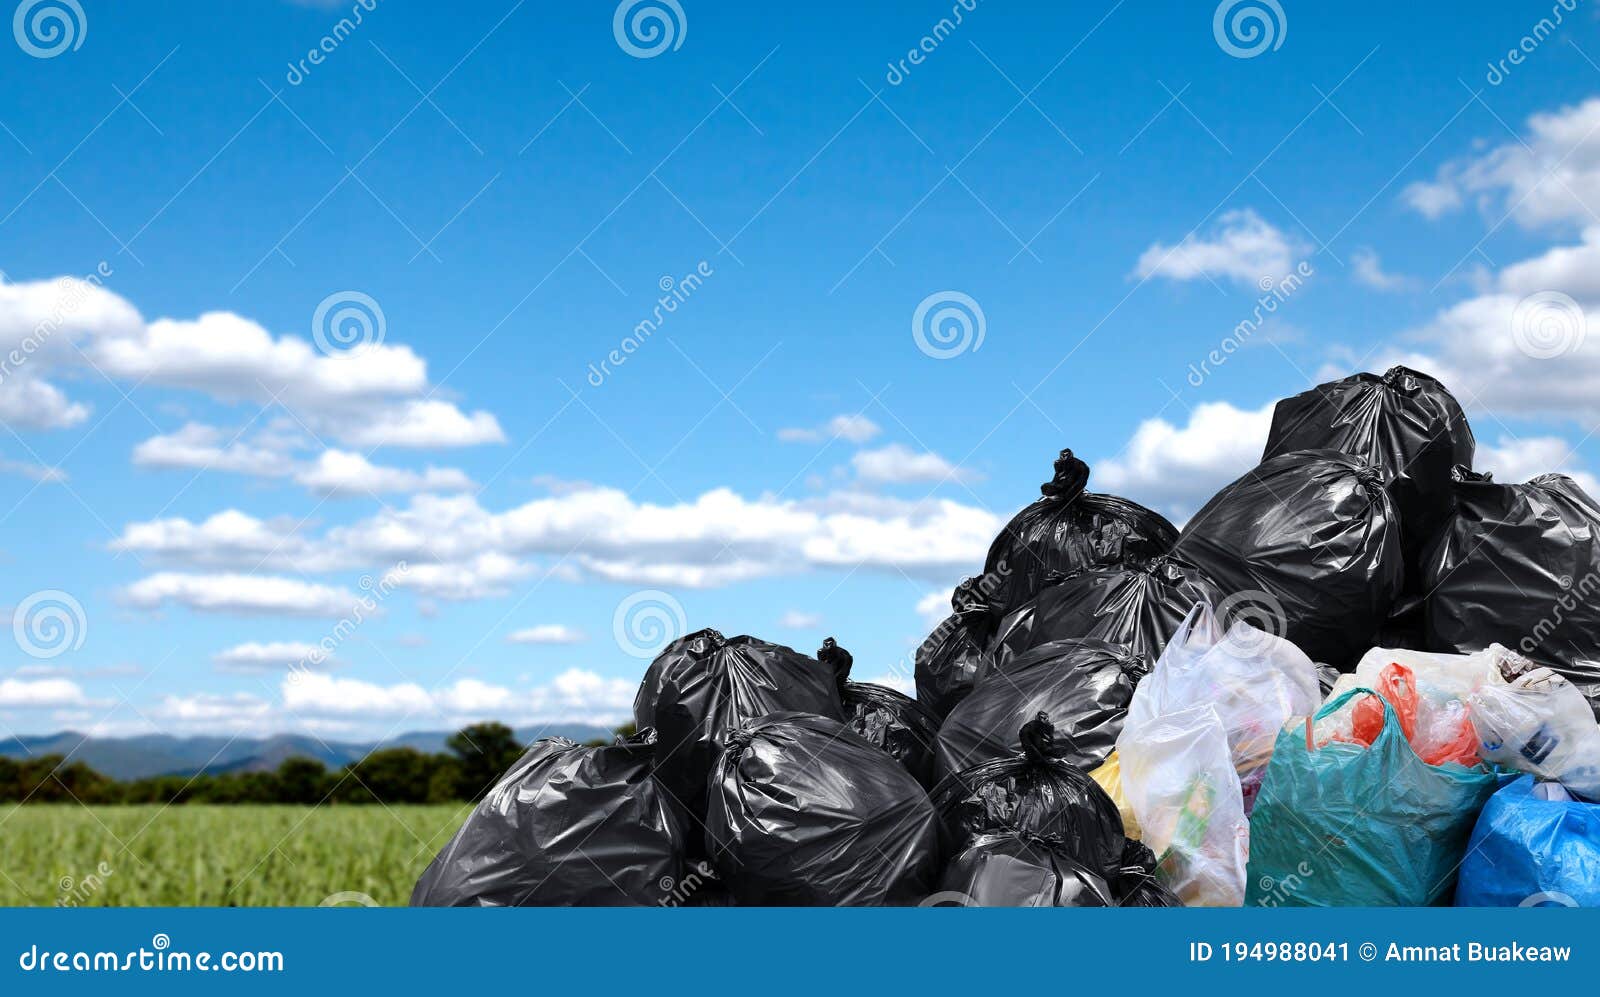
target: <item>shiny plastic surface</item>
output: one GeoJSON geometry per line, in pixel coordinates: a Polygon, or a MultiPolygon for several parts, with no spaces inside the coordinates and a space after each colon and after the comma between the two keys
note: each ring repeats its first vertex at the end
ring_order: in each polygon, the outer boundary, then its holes
{"type": "Polygon", "coordinates": [[[932,786],[935,748],[940,721],[931,711],[915,700],[893,689],[870,683],[847,682],[841,690],[846,725],[863,738],[896,759],[924,786],[932,786]]]}
{"type": "Polygon", "coordinates": [[[916,905],[933,892],[940,870],[939,821],[925,790],[899,763],[837,721],[809,714],[786,712],[761,718],[730,734],[713,776],[706,826],[706,846],[711,859],[740,905],[820,906],[916,905]]]}
{"type": "Polygon", "coordinates": [[[1017,513],[991,543],[984,570],[1001,574],[1006,581],[992,598],[1001,613],[1022,605],[1043,587],[1048,577],[1090,567],[1111,566],[1147,560],[1170,551],[1179,533],[1162,515],[1126,499],[1084,491],[1090,469],[1067,448],[1056,459],[1053,479],[1041,486],[1042,497],[1017,513]]]}
{"type": "Polygon", "coordinates": [[[832,668],[798,651],[748,636],[725,638],[715,630],[702,630],[673,642],[650,665],[635,701],[635,720],[640,730],[654,725],[660,741],[656,775],[684,806],[697,816],[704,812],[707,779],[720,747],[720,737],[750,720],[779,711],[802,711],[840,720],[844,717],[832,668]]]}
{"type": "Polygon", "coordinates": [[[1006,662],[953,710],[939,730],[935,772],[940,778],[984,762],[1010,757],[1021,748],[1018,729],[1042,712],[1048,714],[1065,746],[1064,759],[1088,772],[1104,762],[1114,748],[1137,682],[1148,670],[1148,661],[1125,646],[1092,639],[1068,639],[1044,644],[1006,662]]]}
{"type": "Polygon", "coordinates": [[[1540,475],[1523,484],[1495,484],[1490,476],[1457,468],[1454,481],[1455,513],[1430,547],[1425,558],[1425,581],[1429,593],[1425,626],[1430,649],[1460,653],[1478,650],[1493,642],[1502,643],[1565,675],[1600,711],[1600,646],[1600,506],[1569,477],[1556,474],[1540,475]]]}
{"type": "Polygon", "coordinates": [[[1115,907],[1111,888],[1101,875],[1081,864],[1065,849],[1046,840],[1002,833],[983,836],[974,840],[948,863],[940,884],[940,892],[964,896],[970,906],[997,907],[1115,907]]]}
{"type": "Polygon", "coordinates": [[[1003,584],[1005,577],[994,572],[966,578],[955,590],[951,599],[953,612],[928,635],[915,651],[915,677],[918,701],[942,719],[972,690],[997,620],[989,601],[989,595],[1003,584]]]}
{"type": "Polygon", "coordinates": [[[487,795],[425,871],[412,893],[411,906],[592,906],[655,905],[668,897],[661,882],[677,882],[684,874],[685,820],[650,774],[654,751],[647,734],[607,747],[584,747],[559,737],[536,742],[487,795]]]}
{"type": "Polygon", "coordinates": [[[1526,775],[1494,793],[1478,818],[1460,874],[1455,897],[1456,906],[1567,906],[1600,907],[1600,805],[1569,800],[1539,799],[1534,778],[1526,775]]]}
{"type": "Polygon", "coordinates": [[[1336,450],[1296,451],[1266,461],[1217,493],[1186,525],[1177,548],[1229,594],[1251,599],[1283,611],[1284,636],[1315,660],[1349,670],[1373,641],[1402,591],[1404,567],[1399,524],[1378,470],[1336,450]]]}

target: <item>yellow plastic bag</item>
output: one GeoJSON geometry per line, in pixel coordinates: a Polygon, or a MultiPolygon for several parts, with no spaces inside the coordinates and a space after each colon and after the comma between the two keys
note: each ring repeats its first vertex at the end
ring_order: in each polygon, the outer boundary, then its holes
{"type": "Polygon", "coordinates": [[[1141,835],[1140,827],[1132,809],[1123,791],[1120,759],[1115,749],[1103,764],[1090,773],[1090,777],[1101,786],[1116,804],[1123,822],[1125,835],[1129,840],[1139,840],[1141,835]]]}

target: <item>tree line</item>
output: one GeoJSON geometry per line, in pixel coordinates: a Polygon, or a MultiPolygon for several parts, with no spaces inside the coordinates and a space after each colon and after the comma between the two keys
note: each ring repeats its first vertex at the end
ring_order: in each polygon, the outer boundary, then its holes
{"type": "Polygon", "coordinates": [[[205,803],[213,804],[440,803],[480,799],[526,750],[510,727],[494,722],[467,726],[447,739],[445,753],[427,753],[406,746],[376,750],[349,765],[331,770],[315,758],[292,757],[273,770],[157,776],[130,780],[115,780],[82,763],[56,754],[22,759],[0,757],[0,801],[160,804],[205,803]]]}

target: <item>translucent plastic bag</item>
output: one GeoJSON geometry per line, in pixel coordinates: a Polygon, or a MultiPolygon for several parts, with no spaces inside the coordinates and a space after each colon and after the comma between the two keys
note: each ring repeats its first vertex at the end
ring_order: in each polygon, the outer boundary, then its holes
{"type": "Polygon", "coordinates": [[[1456,906],[1563,906],[1600,907],[1600,806],[1564,798],[1557,783],[1537,783],[1526,775],[1498,791],[1487,803],[1477,821],[1461,871],[1455,897],[1456,906]]]}
{"type": "Polygon", "coordinates": [[[1125,835],[1129,840],[1138,841],[1141,835],[1136,816],[1133,812],[1122,786],[1122,775],[1120,758],[1114,749],[1103,764],[1089,772],[1090,777],[1103,789],[1116,805],[1123,822],[1125,835]]]}
{"type": "MultiPolygon", "coordinates": [[[[1431,765],[1454,763],[1469,767],[1478,764],[1477,738],[1465,703],[1446,694],[1422,695],[1412,670],[1403,665],[1392,662],[1381,673],[1377,691],[1392,709],[1404,736],[1421,759],[1431,765]]],[[[1363,745],[1371,745],[1382,731],[1385,721],[1384,711],[1378,698],[1368,697],[1356,702],[1352,717],[1352,740],[1363,745]]]]}
{"type": "Polygon", "coordinates": [[[1563,784],[1572,794],[1600,803],[1600,733],[1583,693],[1560,675],[1548,668],[1539,668],[1508,681],[1489,682],[1471,696],[1472,720],[1481,744],[1481,752],[1487,760],[1563,784]]]}
{"type": "Polygon", "coordinates": [[[1157,855],[1157,879],[1188,906],[1240,906],[1244,899],[1250,834],[1240,783],[1223,723],[1211,706],[1201,706],[1160,716],[1125,731],[1118,747],[1124,790],[1137,817],[1143,842],[1157,855]]]}
{"type": "Polygon", "coordinates": [[[1316,668],[1310,658],[1286,640],[1238,620],[1224,631],[1208,603],[1196,603],[1172,637],[1151,672],[1135,689],[1124,730],[1132,731],[1158,717],[1199,706],[1211,706],[1222,725],[1248,810],[1265,772],[1279,730],[1290,717],[1308,715],[1318,707],[1320,690],[1316,668]]]}

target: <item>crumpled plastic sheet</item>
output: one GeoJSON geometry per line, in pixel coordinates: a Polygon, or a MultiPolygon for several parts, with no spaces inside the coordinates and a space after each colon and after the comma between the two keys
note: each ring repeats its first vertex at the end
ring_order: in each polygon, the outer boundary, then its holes
{"type": "Polygon", "coordinates": [[[973,840],[948,863],[940,884],[941,895],[965,906],[1002,907],[1115,907],[1111,889],[1103,876],[1080,863],[1067,850],[1047,840],[1001,833],[985,835],[973,840]]]}
{"type": "Polygon", "coordinates": [[[584,747],[562,737],[537,741],[474,809],[460,829],[424,872],[411,895],[411,906],[604,906],[661,904],[684,874],[686,820],[650,773],[655,747],[648,731],[633,739],[604,747],[584,747]]]}
{"type": "Polygon", "coordinates": [[[1088,772],[1103,763],[1116,745],[1136,683],[1150,670],[1147,660],[1122,645],[1092,639],[1067,639],[1044,644],[1003,663],[951,712],[939,730],[935,771],[939,778],[987,761],[1010,757],[1021,748],[1017,731],[1041,712],[1048,714],[1065,746],[1065,759],[1088,772]]]}
{"type": "Polygon", "coordinates": [[[853,731],[897,760],[925,787],[933,785],[934,753],[940,721],[931,711],[915,700],[891,688],[870,683],[846,682],[841,691],[846,723],[853,731]]]}
{"type": "Polygon", "coordinates": [[[917,699],[942,719],[971,691],[997,621],[989,602],[990,594],[1003,584],[1004,577],[993,572],[966,578],[954,591],[952,597],[952,614],[939,624],[918,647],[914,655],[917,699]]]}
{"type": "Polygon", "coordinates": [[[1273,457],[1224,488],[1187,522],[1177,547],[1230,596],[1264,604],[1271,615],[1284,621],[1283,635],[1313,659],[1348,671],[1374,640],[1403,590],[1404,566],[1400,526],[1379,469],[1333,449],[1292,452],[1273,457]]]}
{"type": "Polygon", "coordinates": [[[818,661],[793,649],[748,636],[727,637],[708,628],[671,642],[649,666],[634,703],[635,721],[639,728],[655,727],[660,743],[655,775],[693,815],[704,814],[707,779],[721,745],[721,735],[752,719],[785,710],[802,711],[842,721],[843,711],[833,671],[818,661]]]}
{"type": "Polygon", "coordinates": [[[740,905],[827,906],[916,905],[933,892],[940,872],[939,820],[925,789],[896,761],[834,719],[786,711],[755,720],[729,735],[713,775],[705,842],[712,861],[740,905]]]}

